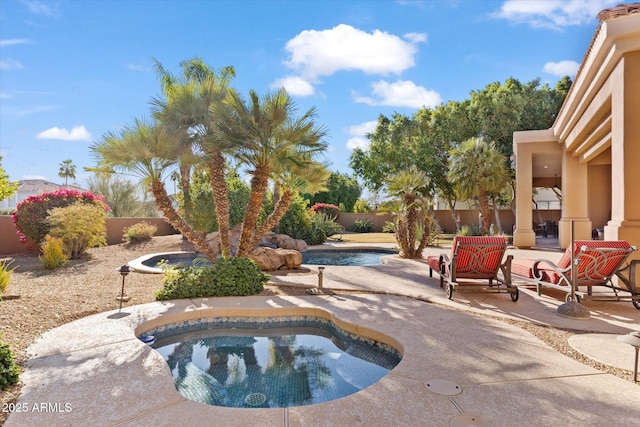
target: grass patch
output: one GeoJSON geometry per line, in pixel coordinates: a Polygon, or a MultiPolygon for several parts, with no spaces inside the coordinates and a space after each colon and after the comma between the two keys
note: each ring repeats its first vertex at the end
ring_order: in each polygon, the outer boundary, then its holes
{"type": "MultiPolygon", "coordinates": [[[[391,243],[396,244],[395,233],[370,232],[372,233],[348,233],[338,234],[332,237],[337,238],[341,236],[341,241],[351,243],[361,243],[365,244],[370,243],[391,243]]],[[[436,246],[450,245],[454,236],[443,234],[438,237],[434,242],[435,247],[436,246]]]]}
{"type": "MultiPolygon", "coordinates": [[[[395,234],[391,233],[378,233],[373,232],[369,233],[346,233],[342,234],[342,241],[352,243],[397,243],[395,238],[395,234]]],[[[339,237],[339,234],[332,237],[339,237]]]]}

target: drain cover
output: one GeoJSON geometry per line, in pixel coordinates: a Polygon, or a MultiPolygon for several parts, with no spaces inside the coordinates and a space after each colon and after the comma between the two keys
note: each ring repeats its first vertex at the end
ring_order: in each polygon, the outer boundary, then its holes
{"type": "Polygon", "coordinates": [[[494,424],[489,421],[484,417],[470,414],[462,414],[453,417],[449,422],[449,427],[471,427],[469,426],[478,427],[494,427],[494,424]]]}
{"type": "Polygon", "coordinates": [[[456,395],[462,392],[462,387],[455,383],[451,381],[444,379],[433,379],[427,380],[424,384],[427,389],[437,394],[451,396],[456,395]]]}

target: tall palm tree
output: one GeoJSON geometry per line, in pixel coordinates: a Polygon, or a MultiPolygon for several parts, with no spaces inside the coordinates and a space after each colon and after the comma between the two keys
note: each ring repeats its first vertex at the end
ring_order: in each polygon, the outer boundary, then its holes
{"type": "Polygon", "coordinates": [[[402,257],[411,258],[419,258],[427,244],[429,240],[429,233],[432,217],[427,213],[429,202],[428,181],[425,173],[414,168],[401,171],[387,180],[387,190],[390,196],[399,199],[400,205],[396,220],[396,239],[400,245],[402,257]],[[422,227],[422,234],[418,240],[418,227],[422,227]]]}
{"type": "Polygon", "coordinates": [[[76,179],[76,167],[71,159],[66,159],[60,163],[59,168],[58,176],[65,179],[65,186],[69,185],[68,184],[68,178],[76,179]]]}
{"type": "Polygon", "coordinates": [[[506,159],[492,142],[487,142],[481,138],[473,138],[463,142],[460,146],[451,151],[448,177],[458,191],[460,200],[477,198],[480,212],[482,219],[481,228],[483,234],[489,234],[490,218],[490,208],[489,201],[491,194],[500,193],[509,182],[509,175],[506,165],[506,159]]]}
{"type": "Polygon", "coordinates": [[[150,123],[137,119],[133,126],[126,126],[119,135],[109,132],[103,136],[101,140],[90,147],[99,165],[94,170],[102,173],[117,172],[133,175],[140,179],[145,186],[150,189],[155,201],[156,205],[168,222],[181,233],[212,261],[216,259],[216,254],[212,250],[201,235],[193,230],[187,222],[176,211],[165,187],[164,181],[171,168],[175,167],[180,148],[177,142],[181,135],[174,130],[155,122],[150,123]]]}
{"type": "Polygon", "coordinates": [[[325,127],[317,126],[314,120],[316,112],[313,108],[298,118],[292,117],[297,108],[291,97],[283,89],[260,98],[255,91],[250,91],[248,104],[236,91],[231,91],[228,101],[220,106],[216,113],[219,119],[218,130],[225,139],[238,147],[235,157],[249,168],[251,193],[241,232],[238,256],[247,256],[253,247],[252,243],[259,239],[255,231],[262,203],[270,178],[281,162],[289,162],[303,164],[328,146],[323,140],[326,134],[325,127]]]}
{"type": "Polygon", "coordinates": [[[165,124],[179,131],[181,136],[180,141],[179,159],[182,192],[187,220],[191,210],[190,186],[191,172],[194,161],[194,145],[205,156],[203,160],[209,167],[214,200],[221,241],[222,256],[230,255],[229,226],[229,213],[228,190],[225,178],[224,140],[213,136],[212,131],[216,124],[216,118],[212,113],[214,104],[222,102],[226,95],[228,85],[235,74],[233,67],[224,67],[218,73],[201,59],[196,57],[180,63],[183,75],[179,78],[166,71],[158,61],[154,59],[154,65],[161,82],[166,99],[154,99],[152,103],[154,107],[154,115],[165,124]]]}

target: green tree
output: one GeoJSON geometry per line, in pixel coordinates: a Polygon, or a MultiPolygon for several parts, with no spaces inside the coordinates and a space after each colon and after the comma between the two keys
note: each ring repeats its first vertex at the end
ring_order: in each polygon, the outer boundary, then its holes
{"type": "Polygon", "coordinates": [[[326,189],[326,182],[330,175],[324,164],[317,162],[308,162],[301,166],[295,162],[282,162],[278,165],[285,168],[277,173],[276,186],[282,189],[280,196],[275,204],[274,209],[260,226],[254,236],[251,242],[250,247],[256,246],[264,234],[275,227],[280,221],[289,208],[295,194],[300,193],[314,193],[326,189]]]}
{"type": "Polygon", "coordinates": [[[201,234],[194,231],[185,219],[175,210],[173,203],[166,190],[164,182],[171,168],[175,167],[181,148],[179,144],[180,133],[155,121],[148,122],[138,119],[131,125],[126,126],[119,134],[108,132],[96,143],[91,146],[91,150],[97,161],[98,167],[92,170],[103,173],[119,173],[128,174],[138,177],[146,188],[150,189],[154,197],[156,205],[168,222],[181,233],[212,261],[218,256],[208,245],[201,234]]]}
{"type": "Polygon", "coordinates": [[[18,184],[16,181],[12,182],[10,181],[8,176],[2,166],[2,156],[0,156],[0,201],[1,201],[14,195],[18,188],[18,184]]]}
{"type": "Polygon", "coordinates": [[[146,200],[138,201],[138,187],[130,181],[116,175],[106,174],[97,174],[93,177],[90,177],[88,181],[90,191],[97,195],[102,195],[105,201],[111,209],[111,215],[114,217],[134,217],[141,216],[149,210],[145,208],[146,200]]]}
{"type": "Polygon", "coordinates": [[[407,258],[420,258],[423,250],[429,241],[429,233],[432,217],[427,213],[430,200],[426,174],[413,168],[394,174],[387,181],[387,187],[389,195],[396,199],[399,204],[399,209],[396,213],[396,239],[401,249],[400,256],[407,258]],[[417,237],[421,228],[421,237],[417,237]]]}
{"type": "Polygon", "coordinates": [[[326,203],[333,204],[337,206],[343,206],[345,212],[353,212],[354,206],[362,192],[361,187],[356,178],[352,177],[347,174],[336,172],[332,172],[328,180],[326,191],[321,191],[314,194],[306,194],[305,197],[309,200],[311,206],[317,203],[326,203]]]}
{"type": "MultiPolygon", "coordinates": [[[[210,233],[219,229],[215,206],[209,174],[206,170],[196,170],[193,174],[190,190],[193,204],[193,209],[190,223],[195,230],[204,233],[210,233]]],[[[241,179],[236,170],[232,170],[226,173],[227,184],[229,191],[229,225],[231,227],[242,222],[245,210],[249,199],[250,189],[248,185],[241,179]]],[[[181,196],[178,199],[179,206],[183,205],[183,200],[181,196]]]]}
{"type": "Polygon", "coordinates": [[[65,179],[65,186],[69,185],[68,184],[68,178],[76,179],[76,167],[71,159],[66,159],[60,163],[59,168],[58,176],[65,179]]]}
{"type": "Polygon", "coordinates": [[[450,154],[449,179],[457,190],[460,198],[465,200],[476,199],[482,216],[481,230],[483,234],[488,234],[491,221],[489,200],[494,195],[501,193],[508,184],[510,178],[506,165],[505,157],[500,152],[494,143],[487,142],[481,138],[473,138],[463,142],[459,147],[453,149],[450,154]]]}
{"type": "Polygon", "coordinates": [[[291,162],[301,167],[312,164],[316,155],[326,149],[326,144],[323,139],[327,131],[322,127],[317,126],[314,120],[316,113],[314,107],[298,118],[293,116],[296,110],[295,103],[285,90],[280,90],[260,98],[255,91],[250,91],[248,103],[236,91],[231,91],[227,104],[217,104],[219,138],[231,142],[239,148],[234,153],[238,160],[248,167],[248,172],[251,176],[250,184],[251,190],[250,200],[245,213],[238,252],[238,256],[247,256],[252,248],[251,243],[260,237],[255,233],[261,210],[262,202],[268,188],[269,181],[275,171],[288,169],[280,164],[291,162]]]}

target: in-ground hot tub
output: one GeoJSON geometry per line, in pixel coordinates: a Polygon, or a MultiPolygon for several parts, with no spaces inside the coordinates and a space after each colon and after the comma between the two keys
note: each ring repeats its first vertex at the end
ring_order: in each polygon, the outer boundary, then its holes
{"type": "Polygon", "coordinates": [[[315,316],[291,316],[287,317],[223,317],[196,319],[153,328],[138,337],[158,351],[169,365],[177,391],[187,399],[210,405],[229,407],[285,407],[309,405],[337,399],[357,392],[377,382],[399,363],[401,355],[394,347],[379,341],[345,330],[328,319],[315,316]]]}

